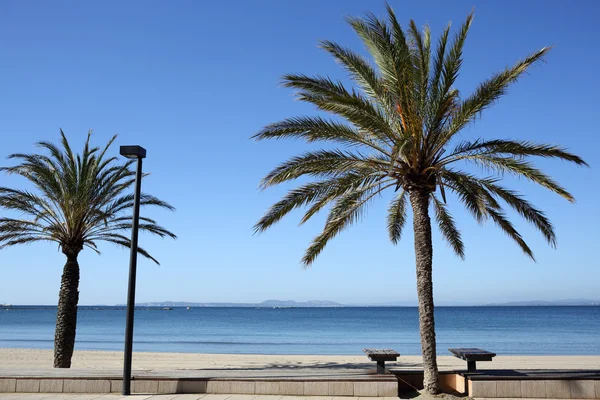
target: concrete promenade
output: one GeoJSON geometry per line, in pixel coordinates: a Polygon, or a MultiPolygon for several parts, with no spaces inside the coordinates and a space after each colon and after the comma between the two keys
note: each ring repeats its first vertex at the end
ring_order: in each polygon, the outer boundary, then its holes
{"type": "MultiPolygon", "coordinates": [[[[332,397],[328,396],[320,397],[286,396],[272,396],[268,395],[260,396],[236,395],[194,394],[168,395],[134,395],[128,396],[92,394],[86,395],[64,394],[0,394],[0,400],[200,400],[198,399],[207,400],[348,400],[348,397],[332,397]]],[[[356,400],[399,400],[398,397],[375,398],[369,397],[361,397],[356,400]]],[[[444,397],[430,397],[422,395],[412,400],[425,400],[444,399],[444,397]]],[[[496,398],[493,400],[508,400],[512,398],[496,398]]],[[[475,398],[475,400],[488,400],[484,398],[475,398]]],[[[537,399],[520,399],[523,400],[539,400],[537,399]]],[[[452,400],[457,400],[460,398],[456,398],[452,400]]]]}
{"type": "MultiPolygon", "coordinates": [[[[173,353],[134,353],[132,391],[143,396],[129,397],[144,399],[263,400],[330,400],[350,396],[361,399],[376,398],[381,399],[392,398],[417,388],[422,364],[421,356],[401,356],[398,361],[385,364],[390,372],[384,375],[375,374],[375,363],[362,356],[266,355],[240,355],[173,353]]],[[[450,356],[440,356],[438,360],[441,385],[459,393],[469,393],[478,398],[511,398],[600,399],[600,356],[498,356],[491,362],[478,362],[479,377],[466,379],[455,371],[465,371],[466,362],[450,356]],[[549,372],[540,374],[531,370],[544,370],[549,372]]],[[[75,351],[72,369],[52,369],[52,350],[0,349],[0,399],[120,399],[122,372],[122,352],[75,351]]]]}

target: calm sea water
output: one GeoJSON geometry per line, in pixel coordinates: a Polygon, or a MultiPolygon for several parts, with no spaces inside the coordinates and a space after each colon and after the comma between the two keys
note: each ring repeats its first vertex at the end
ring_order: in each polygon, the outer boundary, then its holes
{"type": "MultiPolygon", "coordinates": [[[[283,309],[223,308],[176,308],[172,310],[136,310],[134,351],[267,354],[360,354],[363,347],[391,347],[406,355],[420,353],[417,309],[409,307],[363,308],[305,308],[283,309]]],[[[437,307],[436,315],[438,354],[447,354],[448,347],[481,347],[501,354],[548,355],[588,354],[600,356],[600,307],[437,307]]],[[[11,309],[7,311],[0,310],[0,347],[52,349],[56,309],[11,309]]],[[[92,310],[79,309],[76,349],[123,350],[125,311],[121,309],[92,310]]]]}

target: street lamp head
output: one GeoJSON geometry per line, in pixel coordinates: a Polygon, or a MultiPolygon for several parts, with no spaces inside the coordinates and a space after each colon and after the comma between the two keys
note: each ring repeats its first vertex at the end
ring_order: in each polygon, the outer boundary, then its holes
{"type": "Polygon", "coordinates": [[[138,159],[145,158],[146,156],[146,151],[143,147],[135,145],[130,145],[132,146],[120,146],[120,154],[125,157],[127,158],[134,159],[138,159]]]}

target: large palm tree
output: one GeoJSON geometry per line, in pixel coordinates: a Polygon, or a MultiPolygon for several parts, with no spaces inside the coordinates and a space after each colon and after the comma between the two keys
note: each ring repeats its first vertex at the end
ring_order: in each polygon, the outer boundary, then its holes
{"type": "MultiPolygon", "coordinates": [[[[130,167],[133,160],[118,164],[117,157],[107,157],[106,153],[117,136],[112,138],[104,148],[90,147],[90,131],[81,155],[73,153],[67,139],[61,129],[61,147],[49,142],[43,141],[37,144],[49,154],[13,154],[8,157],[20,161],[13,167],[5,167],[0,170],[26,178],[36,188],[37,193],[24,190],[0,187],[0,207],[20,214],[18,218],[0,217],[0,249],[11,246],[41,241],[56,242],[67,259],[62,275],[56,323],[54,350],[54,368],[70,368],[75,341],[80,273],[78,256],[85,246],[98,253],[97,242],[104,241],[130,248],[130,239],[124,235],[131,231],[134,198],[131,188],[135,180],[135,172],[130,167]]],[[[139,229],[159,236],[177,238],[174,234],[159,225],[150,218],[140,217],[139,229]]],[[[141,206],[154,206],[174,210],[171,205],[149,194],[141,194],[141,206]]],[[[145,249],[139,248],[138,253],[159,264],[145,249]]]]}
{"type": "Polygon", "coordinates": [[[262,180],[261,187],[265,188],[304,176],[314,179],[292,190],[280,201],[274,204],[254,227],[257,232],[264,231],[294,209],[306,206],[308,210],[300,222],[305,222],[325,207],[330,206],[324,229],[309,246],[302,261],[308,267],[332,238],[359,219],[368,203],[386,190],[394,194],[389,207],[387,224],[391,241],[398,242],[407,219],[406,208],[408,201],[412,206],[419,317],[424,368],[424,388],[431,393],[438,392],[432,275],[432,245],[430,207],[445,240],[459,257],[464,258],[464,245],[454,220],[448,210],[446,193],[452,192],[479,222],[491,220],[533,258],[531,250],[502,210],[507,205],[536,227],[552,247],[557,244],[552,224],[545,215],[518,193],[499,185],[504,173],[525,178],[573,202],[573,196],[529,161],[531,157],[559,158],[585,166],[584,160],[559,147],[522,140],[497,140],[483,138],[471,141],[457,141],[457,135],[481,113],[506,93],[507,88],[548,52],[549,48],[543,48],[480,84],[472,94],[463,97],[455,86],[462,62],[463,47],[473,16],[469,15],[451,41],[449,25],[444,29],[436,48],[432,49],[429,27],[419,30],[412,20],[406,31],[402,29],[392,9],[388,5],[386,20],[370,14],[363,18],[348,18],[349,23],[362,40],[374,63],[351,50],[327,40],[320,44],[347,71],[355,86],[349,90],[342,83],[323,76],[285,75],[284,86],[297,90],[298,98],[334,115],[336,119],[327,119],[319,116],[290,118],[267,126],[256,135],[256,139],[302,138],[308,142],[331,142],[344,148],[306,152],[279,165],[262,180]],[[466,162],[481,167],[488,175],[482,177],[462,169],[466,162]]]}

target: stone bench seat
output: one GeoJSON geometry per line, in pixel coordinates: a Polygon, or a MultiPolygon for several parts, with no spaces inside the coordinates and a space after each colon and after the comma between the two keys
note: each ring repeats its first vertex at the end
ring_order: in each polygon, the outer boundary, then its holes
{"type": "Polygon", "coordinates": [[[488,351],[477,348],[450,348],[449,351],[456,357],[467,361],[467,372],[477,372],[476,365],[476,361],[492,361],[496,354],[488,351]]]}
{"type": "Polygon", "coordinates": [[[396,361],[400,354],[392,349],[382,349],[365,348],[363,351],[371,361],[377,361],[377,374],[385,374],[385,361],[396,361]]]}

